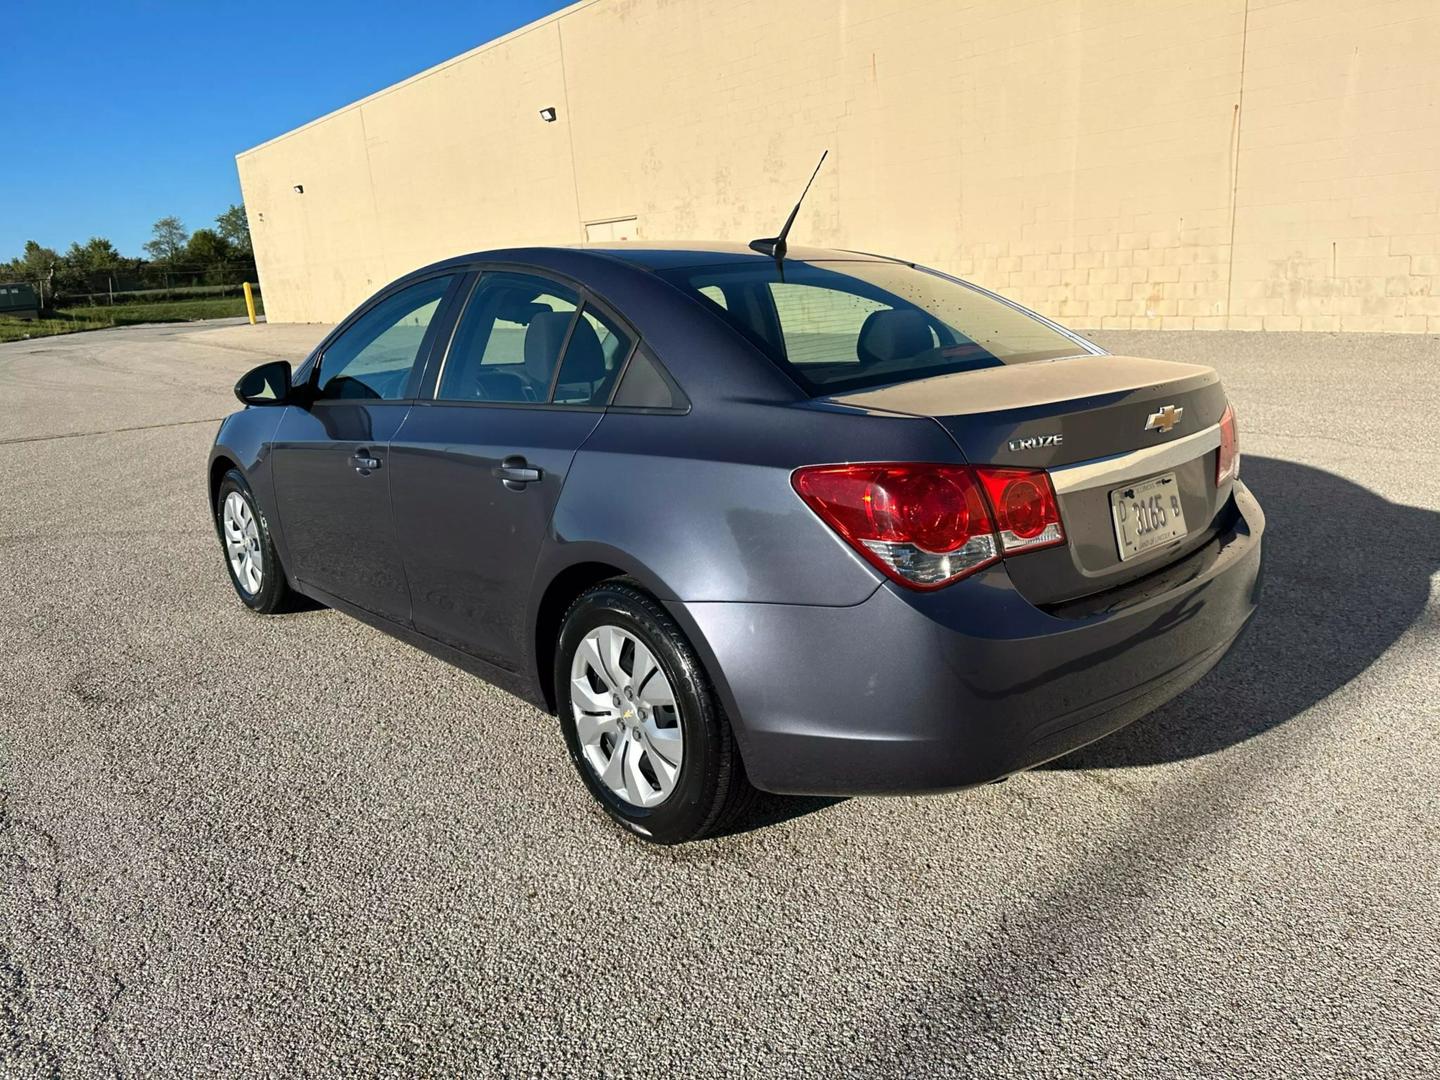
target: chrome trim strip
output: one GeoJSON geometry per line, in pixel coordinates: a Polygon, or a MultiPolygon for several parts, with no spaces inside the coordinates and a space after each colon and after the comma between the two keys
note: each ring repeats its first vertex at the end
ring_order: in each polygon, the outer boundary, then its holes
{"type": "Polygon", "coordinates": [[[1116,485],[1175,467],[1220,447],[1220,426],[1216,425],[1176,440],[1130,452],[1052,469],[1050,474],[1056,493],[1060,495],[1107,485],[1116,485]]]}

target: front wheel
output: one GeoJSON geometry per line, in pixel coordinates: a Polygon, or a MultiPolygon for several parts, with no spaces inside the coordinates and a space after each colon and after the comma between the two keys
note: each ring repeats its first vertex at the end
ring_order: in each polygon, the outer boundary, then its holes
{"type": "Polygon", "coordinates": [[[243,475],[235,468],[225,474],[217,491],[215,511],[217,527],[231,581],[240,599],[251,609],[263,614],[271,614],[284,610],[290,599],[290,592],[266,522],[243,475]]]}
{"type": "Polygon", "coordinates": [[[698,839],[728,827],[744,810],[753,796],[730,726],[689,643],[664,608],[649,595],[623,581],[609,581],[588,590],[573,603],[563,622],[554,674],[561,725],[572,760],[589,790],[615,820],[646,840],[668,845],[698,839]]]}

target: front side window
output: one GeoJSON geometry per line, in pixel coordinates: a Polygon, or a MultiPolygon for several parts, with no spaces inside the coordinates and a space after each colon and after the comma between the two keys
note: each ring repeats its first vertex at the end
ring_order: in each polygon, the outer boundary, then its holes
{"type": "Polygon", "coordinates": [[[980,368],[1083,355],[1087,350],[1073,339],[1037,317],[964,284],[901,263],[861,261],[785,262],[782,273],[771,261],[757,259],[739,266],[695,267],[661,272],[662,277],[699,299],[710,312],[738,330],[812,395],[821,395],[980,368]]]}
{"type": "Polygon", "coordinates": [[[378,302],[328,346],[320,361],[318,392],[321,398],[397,400],[406,397],[411,373],[428,331],[453,276],[426,279],[378,302]]]}

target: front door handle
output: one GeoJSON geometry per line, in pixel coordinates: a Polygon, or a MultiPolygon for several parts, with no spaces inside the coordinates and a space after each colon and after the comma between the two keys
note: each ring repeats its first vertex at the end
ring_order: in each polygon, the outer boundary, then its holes
{"type": "Polygon", "coordinates": [[[380,468],[381,464],[379,459],[369,455],[366,450],[357,450],[351,459],[356,471],[362,475],[367,475],[371,472],[380,468]]]}
{"type": "Polygon", "coordinates": [[[542,477],[542,470],[529,464],[523,456],[513,455],[505,458],[501,464],[492,470],[492,474],[501,480],[505,487],[511,490],[523,490],[526,484],[540,481],[542,477]]]}

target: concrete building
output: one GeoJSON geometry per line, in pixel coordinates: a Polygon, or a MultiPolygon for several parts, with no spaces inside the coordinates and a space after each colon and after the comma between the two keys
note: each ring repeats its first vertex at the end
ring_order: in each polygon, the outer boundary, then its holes
{"type": "Polygon", "coordinates": [[[333,321],[397,274],[444,256],[501,245],[619,239],[746,239],[775,233],[823,148],[832,152],[791,235],[796,242],[899,254],[975,280],[1074,326],[1440,332],[1440,4],[1433,0],[726,0],[585,0],[238,156],[267,310],[275,321],[333,321]]]}

